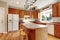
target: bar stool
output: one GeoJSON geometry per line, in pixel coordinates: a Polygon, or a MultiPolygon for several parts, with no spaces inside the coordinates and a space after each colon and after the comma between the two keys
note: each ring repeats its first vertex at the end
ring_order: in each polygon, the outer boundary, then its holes
{"type": "Polygon", "coordinates": [[[20,32],[20,40],[28,40],[28,36],[24,31],[23,33],[23,29],[21,29],[20,32]]]}

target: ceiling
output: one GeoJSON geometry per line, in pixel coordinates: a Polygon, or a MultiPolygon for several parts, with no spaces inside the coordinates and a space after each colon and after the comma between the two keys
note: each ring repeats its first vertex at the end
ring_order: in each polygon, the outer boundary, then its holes
{"type": "MultiPolygon", "coordinates": [[[[7,2],[9,6],[10,7],[14,8],[25,9],[24,6],[26,2],[26,0],[0,0],[6,2],[7,2]]],[[[58,1],[59,0],[37,0],[33,5],[33,6],[37,6],[38,9],[42,8],[50,4],[52,4],[58,1]]]]}
{"type": "Polygon", "coordinates": [[[7,2],[9,6],[10,7],[15,8],[24,9],[24,7],[26,0],[0,0],[6,2],[7,2]]]}
{"type": "Polygon", "coordinates": [[[39,1],[35,1],[37,2],[33,4],[38,7],[36,8],[38,9],[42,8],[51,4],[53,4],[57,2],[59,2],[59,0],[37,0],[39,1]]]}

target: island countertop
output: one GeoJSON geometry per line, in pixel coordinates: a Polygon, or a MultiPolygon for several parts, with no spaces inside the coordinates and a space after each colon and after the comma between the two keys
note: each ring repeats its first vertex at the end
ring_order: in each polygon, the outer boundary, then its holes
{"type": "Polygon", "coordinates": [[[33,23],[29,22],[26,22],[22,23],[22,25],[29,29],[33,29],[40,28],[46,28],[47,26],[48,25],[38,24],[33,23]]]}

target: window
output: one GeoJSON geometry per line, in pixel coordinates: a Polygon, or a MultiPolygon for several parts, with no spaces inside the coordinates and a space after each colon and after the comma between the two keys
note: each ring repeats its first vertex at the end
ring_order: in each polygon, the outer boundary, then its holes
{"type": "Polygon", "coordinates": [[[41,22],[52,22],[52,9],[51,9],[44,11],[40,13],[40,17],[39,18],[41,22]]]}

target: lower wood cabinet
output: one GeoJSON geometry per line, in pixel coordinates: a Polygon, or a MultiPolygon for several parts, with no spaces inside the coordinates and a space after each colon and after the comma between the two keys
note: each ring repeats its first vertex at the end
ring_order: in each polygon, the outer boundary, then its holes
{"type": "Polygon", "coordinates": [[[60,24],[54,24],[54,36],[60,38],[60,24]]]}
{"type": "Polygon", "coordinates": [[[35,40],[35,30],[28,29],[28,40],[35,40]]]}
{"type": "Polygon", "coordinates": [[[56,23],[49,25],[47,23],[48,29],[48,33],[51,35],[56,36],[54,37],[60,38],[60,23],[56,23]]]}

